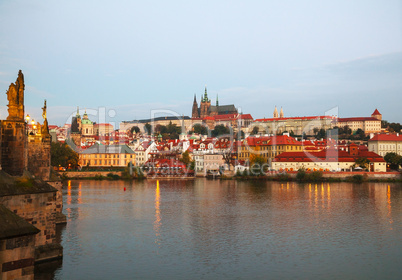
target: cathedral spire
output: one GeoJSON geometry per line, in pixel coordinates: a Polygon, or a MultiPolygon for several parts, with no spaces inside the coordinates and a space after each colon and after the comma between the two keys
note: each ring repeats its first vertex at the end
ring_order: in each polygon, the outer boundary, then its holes
{"type": "Polygon", "coordinates": [[[216,101],[216,105],[218,108],[219,104],[218,95],[217,93],[216,101]]]}
{"type": "Polygon", "coordinates": [[[280,118],[284,118],[284,114],[282,106],[281,107],[280,114],[280,118]]]}
{"type": "Polygon", "coordinates": [[[208,102],[207,88],[206,84],[205,86],[204,100],[206,102],[208,102]]]}

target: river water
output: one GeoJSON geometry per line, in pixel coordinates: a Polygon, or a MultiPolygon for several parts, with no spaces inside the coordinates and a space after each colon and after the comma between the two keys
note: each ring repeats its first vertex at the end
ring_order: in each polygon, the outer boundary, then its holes
{"type": "Polygon", "coordinates": [[[60,229],[61,242],[64,248],[64,257],[62,261],[38,266],[35,272],[35,279],[402,279],[402,185],[381,183],[352,184],[344,183],[305,184],[256,181],[212,181],[204,179],[188,180],[145,180],[140,182],[108,181],[70,181],[64,190],[64,212],[67,216],[68,224],[60,229]]]}

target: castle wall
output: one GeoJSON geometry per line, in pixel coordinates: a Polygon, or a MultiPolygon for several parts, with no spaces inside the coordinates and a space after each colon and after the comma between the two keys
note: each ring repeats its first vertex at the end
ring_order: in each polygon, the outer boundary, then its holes
{"type": "Polygon", "coordinates": [[[27,161],[25,150],[26,146],[26,129],[24,121],[15,121],[3,120],[1,123],[1,166],[4,171],[11,175],[16,176],[22,176],[25,169],[26,171],[27,161]]]}
{"type": "Polygon", "coordinates": [[[51,144],[51,140],[50,135],[45,136],[41,135],[29,135],[28,138],[28,170],[37,178],[47,181],[50,179],[51,165],[51,156],[50,152],[51,144]]]}
{"type": "Polygon", "coordinates": [[[17,195],[4,196],[0,197],[0,204],[2,204],[15,213],[40,230],[40,231],[35,237],[36,252],[35,255],[35,261],[42,261],[45,259],[50,259],[62,257],[62,246],[56,243],[56,215],[58,202],[57,201],[57,192],[55,191],[17,195]]]}
{"type": "Polygon", "coordinates": [[[35,235],[27,235],[25,236],[16,237],[0,240],[0,279],[18,279],[29,280],[34,279],[34,267],[35,245],[35,235]]]}

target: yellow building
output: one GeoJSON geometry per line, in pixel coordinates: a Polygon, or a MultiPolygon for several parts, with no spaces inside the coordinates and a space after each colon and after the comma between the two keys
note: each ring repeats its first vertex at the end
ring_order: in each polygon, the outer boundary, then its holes
{"type": "Polygon", "coordinates": [[[401,156],[402,156],[402,135],[396,134],[378,134],[376,135],[368,141],[368,150],[376,153],[383,157],[388,153],[395,153],[401,156]]]}
{"type": "Polygon", "coordinates": [[[341,127],[349,126],[348,127],[353,131],[351,132],[355,132],[359,129],[361,129],[366,134],[374,133],[378,133],[381,132],[381,124],[382,116],[377,109],[376,109],[371,116],[372,117],[361,117],[343,118],[339,118],[338,117],[336,126],[341,127]]]}
{"type": "Polygon", "coordinates": [[[108,123],[102,123],[98,124],[94,124],[94,134],[97,135],[102,136],[106,136],[110,135],[113,131],[114,130],[113,125],[112,125],[108,123]]]}
{"type": "Polygon", "coordinates": [[[289,136],[285,135],[280,135],[278,136],[249,137],[248,137],[242,141],[238,146],[238,160],[242,161],[246,161],[250,159],[251,154],[259,155],[265,158],[267,162],[271,162],[276,156],[284,152],[288,152],[290,151],[294,152],[303,150],[302,143],[289,136]]]}
{"type": "Polygon", "coordinates": [[[272,161],[272,169],[279,171],[297,171],[302,168],[308,171],[351,171],[354,166],[357,159],[362,157],[367,158],[370,162],[368,167],[369,171],[380,172],[386,172],[386,163],[382,157],[375,153],[367,151],[360,151],[356,145],[348,147],[348,151],[338,150],[332,148],[313,153],[309,153],[305,151],[301,152],[287,152],[279,155],[272,161]]]}
{"type": "Polygon", "coordinates": [[[79,166],[104,167],[123,167],[127,166],[130,162],[135,166],[135,153],[126,145],[102,145],[96,144],[88,149],[82,150],[79,154],[79,166]]]}

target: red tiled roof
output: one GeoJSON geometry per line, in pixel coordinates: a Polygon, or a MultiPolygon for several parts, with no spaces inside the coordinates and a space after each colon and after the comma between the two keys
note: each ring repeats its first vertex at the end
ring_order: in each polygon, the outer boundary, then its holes
{"type": "Polygon", "coordinates": [[[372,115],[381,115],[379,111],[376,109],[375,110],[372,115]]]}
{"type": "Polygon", "coordinates": [[[402,135],[390,134],[377,134],[372,138],[368,140],[370,141],[402,141],[402,135]]]}
{"type": "Polygon", "coordinates": [[[275,157],[274,162],[313,162],[317,160],[317,159],[322,161],[331,162],[354,162],[357,158],[361,157],[365,157],[371,161],[369,162],[386,162],[383,158],[377,154],[373,152],[365,151],[359,151],[358,155],[354,156],[351,155],[347,152],[342,150],[330,149],[321,151],[312,153],[312,154],[304,152],[284,152],[275,157]]]}
{"type": "Polygon", "coordinates": [[[371,117],[353,117],[349,118],[338,118],[338,122],[342,122],[359,121],[379,121],[378,119],[371,117]]]}
{"type": "Polygon", "coordinates": [[[255,122],[264,122],[268,121],[285,120],[306,120],[323,119],[334,119],[334,117],[330,116],[306,116],[302,117],[295,117],[277,118],[270,118],[256,119],[255,122]]]}
{"type": "Polygon", "coordinates": [[[289,136],[285,135],[279,135],[277,136],[272,136],[252,137],[248,137],[246,140],[248,145],[251,146],[259,146],[284,145],[302,145],[302,142],[298,141],[295,139],[289,136]]]}
{"type": "Polygon", "coordinates": [[[113,126],[111,124],[107,123],[101,123],[97,124],[94,124],[94,126],[113,126]]]}

